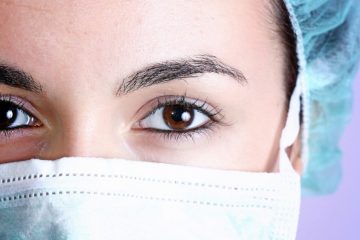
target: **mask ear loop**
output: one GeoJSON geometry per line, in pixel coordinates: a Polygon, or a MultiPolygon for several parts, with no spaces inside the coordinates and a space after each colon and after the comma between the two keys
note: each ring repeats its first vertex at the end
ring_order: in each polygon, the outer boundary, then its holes
{"type": "Polygon", "coordinates": [[[306,147],[308,136],[307,138],[308,130],[307,132],[308,112],[308,104],[306,75],[305,71],[306,67],[306,61],[303,36],[301,28],[294,10],[293,5],[290,0],[283,0],[288,10],[293,30],[295,33],[297,41],[296,45],[299,70],[299,73],[294,91],[292,95],[289,108],[288,117],[285,128],[283,130],[282,136],[280,142],[280,171],[286,169],[295,172],[291,164],[289,157],[286,152],[286,148],[292,145],[295,141],[300,131],[300,124],[301,104],[303,104],[303,124],[304,126],[302,134],[302,144],[301,149],[303,169],[306,169],[308,160],[307,145],[306,147]],[[303,99],[302,98],[303,102],[301,102],[301,95],[303,99]]]}
{"type": "Polygon", "coordinates": [[[300,122],[301,100],[301,83],[302,83],[301,79],[298,79],[294,90],[290,100],[288,115],[284,129],[283,128],[280,143],[280,162],[279,164],[280,172],[296,172],[292,166],[291,161],[285,149],[294,144],[297,138],[300,131],[300,122]]]}

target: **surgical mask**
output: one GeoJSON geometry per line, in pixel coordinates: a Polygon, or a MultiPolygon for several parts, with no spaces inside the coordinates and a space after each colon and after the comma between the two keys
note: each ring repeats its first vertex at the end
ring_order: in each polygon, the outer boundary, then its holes
{"type": "Polygon", "coordinates": [[[0,169],[0,240],[71,239],[194,239],[295,239],[299,202],[299,178],[285,158],[280,159],[280,173],[255,173],[198,168],[194,167],[119,159],[71,158],[65,158],[55,161],[33,160],[2,165],[0,169]]]}
{"type": "MultiPolygon", "coordinates": [[[[39,160],[30,160],[0,165],[0,240],[29,240],[50,239],[55,240],[102,239],[131,239],[135,240],[154,239],[195,239],[199,240],[224,239],[228,240],[243,239],[295,239],[300,203],[300,176],[293,170],[284,148],[294,136],[294,130],[299,127],[287,125],[282,138],[278,172],[267,173],[244,172],[229,170],[220,170],[160,163],[135,161],[119,159],[83,158],[65,158],[53,161],[39,160]]],[[[293,121],[288,117],[288,123],[293,121]]]]}

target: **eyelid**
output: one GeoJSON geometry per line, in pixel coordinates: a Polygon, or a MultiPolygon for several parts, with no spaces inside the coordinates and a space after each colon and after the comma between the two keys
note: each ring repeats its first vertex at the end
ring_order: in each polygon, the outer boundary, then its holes
{"type": "MultiPolygon", "coordinates": [[[[201,113],[205,115],[210,119],[209,122],[217,123],[224,126],[228,124],[222,120],[226,117],[222,114],[222,109],[207,102],[207,100],[202,100],[195,98],[187,97],[185,93],[184,95],[166,95],[151,99],[137,111],[137,114],[141,116],[139,120],[136,121],[132,128],[134,130],[144,130],[140,123],[163,107],[170,105],[180,104],[183,105],[188,105],[196,110],[201,113]],[[141,112],[144,112],[144,109],[148,109],[145,114],[140,115],[141,112]]],[[[193,130],[196,129],[189,129],[189,132],[193,130]]],[[[153,129],[154,132],[158,130],[153,129]]],[[[177,131],[180,132],[186,132],[185,131],[177,131]]],[[[147,129],[150,131],[152,129],[147,129]]]]}

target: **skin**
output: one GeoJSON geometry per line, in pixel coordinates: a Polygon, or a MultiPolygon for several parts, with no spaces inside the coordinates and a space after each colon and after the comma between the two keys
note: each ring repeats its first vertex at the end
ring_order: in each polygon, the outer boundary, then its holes
{"type": "MultiPolygon", "coordinates": [[[[266,9],[268,2],[264,0],[229,0],[197,1],[163,0],[141,1],[110,0],[104,1],[67,0],[57,1],[38,0],[26,1],[7,0],[0,2],[0,62],[14,66],[30,74],[43,88],[43,92],[39,94],[0,84],[0,94],[12,95],[21,99],[26,107],[38,120],[39,126],[0,136],[0,162],[9,162],[32,158],[55,159],[67,156],[113,157],[215,168],[259,172],[276,170],[281,132],[285,122],[287,111],[283,69],[285,65],[282,46],[273,26],[268,21],[271,17],[266,9]],[[191,137],[180,137],[170,138],[158,133],[136,128],[138,121],[153,109],[157,98],[164,96],[185,94],[190,98],[206,101],[210,107],[221,109],[222,124],[215,124],[211,131],[196,133],[191,137]],[[155,85],[118,96],[114,95],[122,80],[136,71],[153,63],[185,58],[209,53],[228,65],[241,71],[247,79],[247,84],[242,84],[223,74],[207,73],[194,78],[188,78],[155,85]]],[[[299,154],[300,145],[298,141],[288,152],[297,171],[301,169],[299,154]]]]}

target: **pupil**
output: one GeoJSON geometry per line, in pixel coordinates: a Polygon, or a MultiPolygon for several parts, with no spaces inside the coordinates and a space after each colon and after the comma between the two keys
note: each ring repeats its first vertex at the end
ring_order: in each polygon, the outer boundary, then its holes
{"type": "Polygon", "coordinates": [[[169,127],[176,130],[182,130],[187,127],[192,123],[194,116],[194,111],[192,108],[188,108],[180,105],[175,105],[171,106],[167,106],[164,108],[163,117],[165,121],[168,126],[169,127]]]}
{"type": "Polygon", "coordinates": [[[178,122],[182,121],[182,116],[184,112],[184,110],[183,109],[178,107],[174,107],[172,113],[171,111],[171,116],[174,121],[178,122]]]}
{"type": "Polygon", "coordinates": [[[4,130],[9,128],[15,121],[17,117],[17,108],[13,106],[13,104],[5,102],[0,102],[0,130],[4,130]]]}

